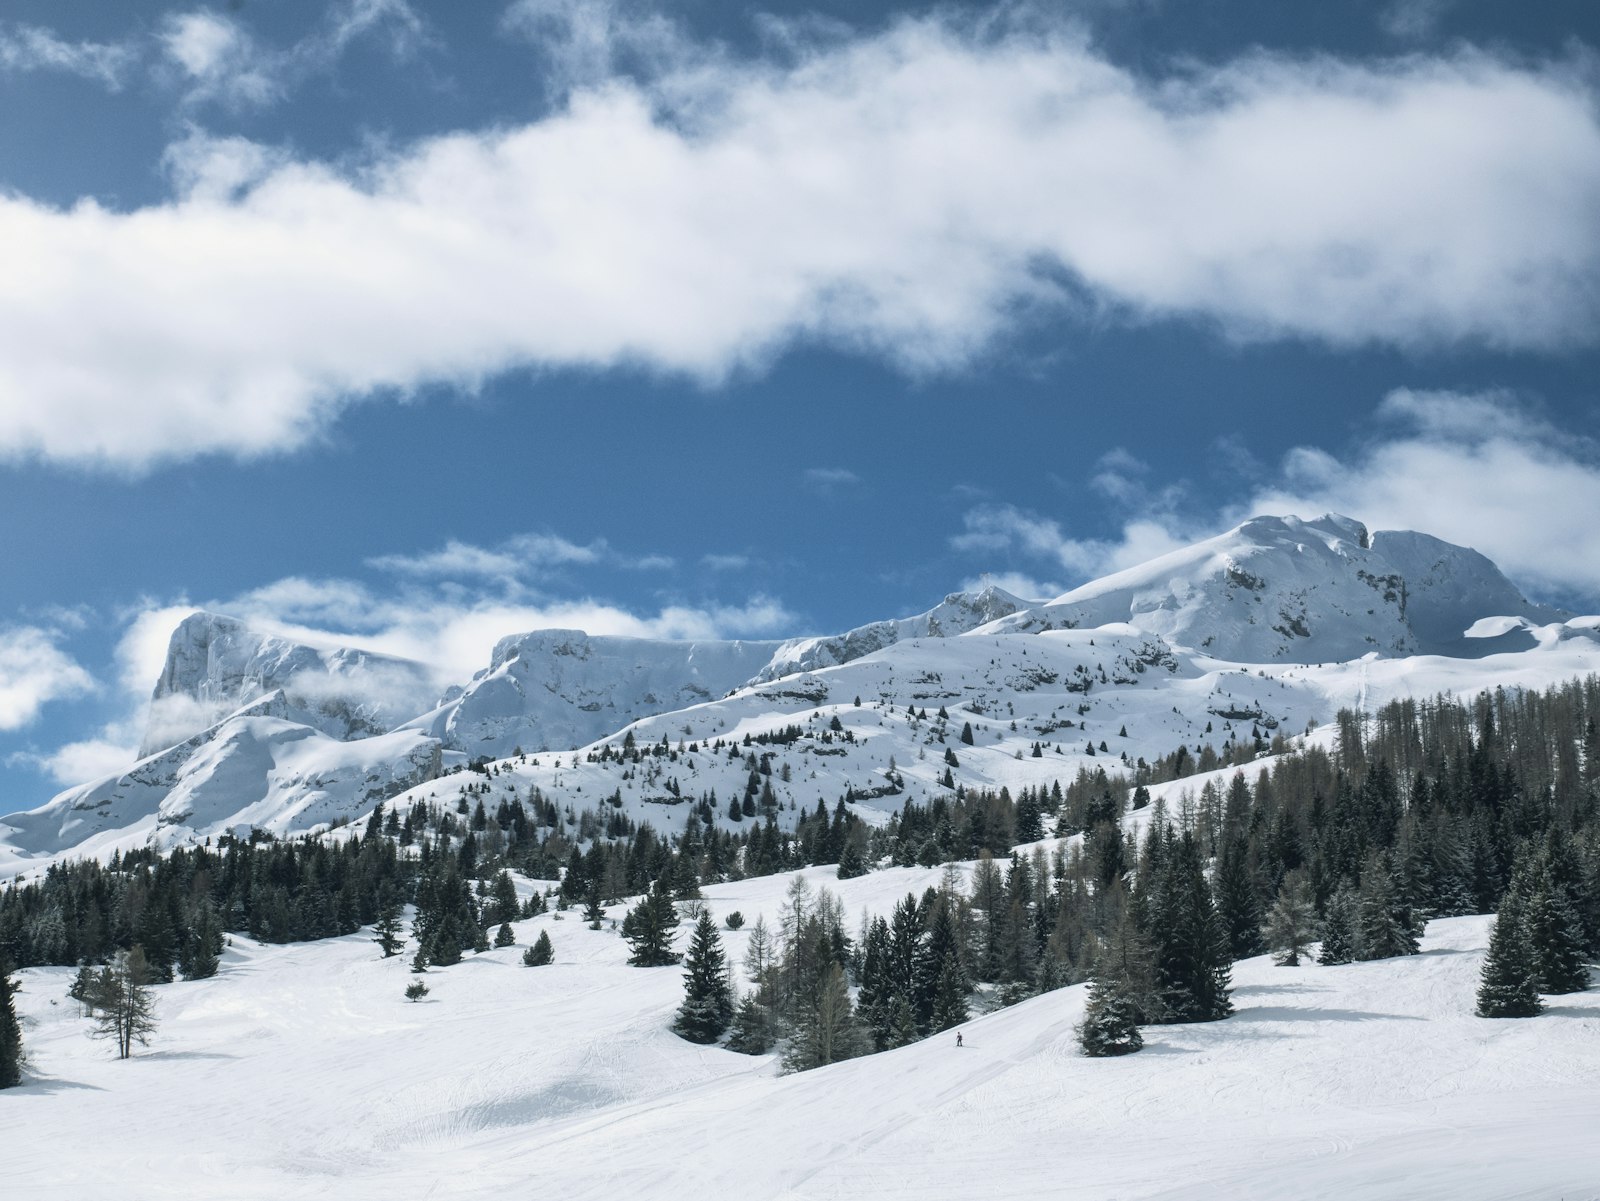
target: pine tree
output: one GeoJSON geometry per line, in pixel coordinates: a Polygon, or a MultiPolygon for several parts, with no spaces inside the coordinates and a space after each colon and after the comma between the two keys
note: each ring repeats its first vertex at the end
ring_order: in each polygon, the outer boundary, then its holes
{"type": "Polygon", "coordinates": [[[431,991],[424,982],[417,980],[408,984],[404,991],[405,998],[413,1002],[419,1001],[431,991]]]}
{"type": "Polygon", "coordinates": [[[1531,957],[1539,992],[1546,994],[1558,995],[1584,991],[1589,985],[1589,975],[1583,952],[1581,927],[1575,913],[1551,882],[1548,871],[1542,870],[1535,879],[1533,890],[1526,902],[1523,922],[1528,950],[1531,957]]]}
{"type": "Polygon", "coordinates": [[[861,850],[854,839],[847,838],[840,857],[836,874],[838,879],[849,879],[866,875],[869,869],[861,850]]]}
{"type": "Polygon", "coordinates": [[[736,1009],[726,1045],[730,1050],[749,1055],[764,1054],[772,1048],[776,1041],[775,1025],[769,1008],[760,1002],[754,993],[748,993],[740,1001],[736,1009]]]}
{"type": "Polygon", "coordinates": [[[1226,931],[1217,912],[1200,863],[1198,846],[1193,835],[1186,831],[1173,847],[1161,867],[1162,878],[1151,916],[1150,934],[1156,950],[1157,984],[1166,1022],[1216,1021],[1232,1013],[1230,994],[1231,962],[1226,931]]]}
{"type": "Polygon", "coordinates": [[[1419,951],[1418,939],[1412,929],[1409,908],[1399,896],[1387,865],[1374,857],[1363,874],[1357,920],[1356,938],[1357,958],[1365,961],[1415,954],[1419,951]]]}
{"type": "Polygon", "coordinates": [[[1299,966],[1302,955],[1306,955],[1316,938],[1316,923],[1314,899],[1308,882],[1300,872],[1294,872],[1286,878],[1269,913],[1265,930],[1265,940],[1278,966],[1292,967],[1299,966]]]}
{"type": "Polygon", "coordinates": [[[1544,1007],[1539,995],[1534,960],[1529,950],[1523,902],[1514,890],[1509,890],[1504,898],[1492,932],[1477,995],[1477,1015],[1486,1018],[1532,1017],[1541,1012],[1544,1007]]]}
{"type": "Polygon", "coordinates": [[[672,1029],[688,1041],[704,1044],[716,1042],[728,1028],[733,1017],[733,1004],[726,959],[719,934],[708,910],[701,910],[685,956],[685,996],[672,1029]]]}
{"type": "Polygon", "coordinates": [[[542,930],[533,944],[524,952],[523,961],[525,966],[535,967],[547,965],[553,961],[553,946],[547,931],[542,930]]]}
{"type": "Polygon", "coordinates": [[[804,998],[796,1018],[794,1033],[782,1062],[786,1071],[800,1071],[852,1058],[867,1052],[868,1042],[855,1018],[845,977],[840,965],[830,962],[823,967],[810,995],[804,998]]]}
{"type": "Polygon", "coordinates": [[[588,925],[590,929],[599,930],[605,915],[600,889],[598,881],[592,881],[586,893],[582,915],[583,919],[588,925]]]}
{"type": "Polygon", "coordinates": [[[1348,888],[1341,886],[1329,900],[1323,922],[1321,946],[1317,963],[1324,965],[1338,965],[1355,961],[1356,936],[1355,931],[1355,898],[1348,888]]]}
{"type": "Polygon", "coordinates": [[[494,942],[496,948],[512,947],[515,943],[515,933],[509,923],[502,923],[497,930],[494,942]]]}
{"type": "Polygon", "coordinates": [[[12,968],[9,960],[0,952],[0,1090],[20,1084],[23,1055],[20,1027],[16,1016],[13,998],[14,987],[10,979],[12,968]]]}
{"type": "Polygon", "coordinates": [[[1221,859],[1217,875],[1217,907],[1228,936],[1232,958],[1236,960],[1257,955],[1263,951],[1260,910],[1248,869],[1246,840],[1241,836],[1231,841],[1221,859]]]}
{"type": "Polygon", "coordinates": [[[1085,1016],[1077,1029],[1079,1044],[1085,1055],[1093,1057],[1117,1056],[1138,1051],[1143,1045],[1142,1035],[1138,1027],[1138,1008],[1119,981],[1112,976],[1097,974],[1091,981],[1085,1016]]]}
{"type": "Polygon", "coordinates": [[[397,903],[391,903],[382,910],[375,925],[373,941],[379,946],[384,959],[395,957],[405,945],[406,940],[401,931],[401,906],[397,903]]]}
{"type": "Polygon", "coordinates": [[[141,946],[136,945],[129,951],[119,953],[113,962],[98,974],[88,997],[95,1024],[92,1036],[114,1040],[120,1060],[131,1057],[133,1043],[147,1045],[156,1028],[154,1000],[147,985],[150,978],[150,971],[141,946]]]}
{"type": "Polygon", "coordinates": [[[657,881],[648,894],[626,915],[622,924],[622,932],[633,950],[628,962],[635,966],[649,967],[670,965],[678,962],[679,956],[672,948],[678,917],[665,878],[657,881]]]}

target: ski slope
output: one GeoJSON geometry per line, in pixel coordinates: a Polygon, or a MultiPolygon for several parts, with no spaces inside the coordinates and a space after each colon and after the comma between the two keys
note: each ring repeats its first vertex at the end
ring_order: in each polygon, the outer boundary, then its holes
{"type": "MultiPolygon", "coordinates": [[[[1463,1201],[1600,1197],[1600,991],[1560,998],[1537,1020],[1491,1022],[1470,1013],[1490,918],[1435,920],[1419,957],[1337,967],[1276,968],[1264,957],[1235,965],[1235,1016],[1218,1024],[1146,1028],[1146,1050],[1124,1060],[1079,1057],[1072,1032],[1085,1000],[1081,985],[971,1020],[959,1051],[950,1035],[797,1076],[778,1076],[775,1061],[686,1044],[667,1030],[681,993],[679,968],[631,969],[616,933],[588,931],[572,912],[517,923],[518,947],[487,952],[425,977],[432,993],[418,1005],[405,1002],[406,958],[382,961],[364,936],[275,948],[235,938],[216,979],[159,987],[161,1027],[150,1049],[117,1063],[65,997],[68,969],[27,970],[18,1001],[34,1066],[25,1086],[0,1093],[7,1196],[39,1201],[150,1198],[617,1198],[1123,1198],[1315,1198],[1463,1201]],[[556,945],[554,965],[527,970],[519,953],[545,927],[556,945]]],[[[804,874],[838,893],[852,920],[938,882],[939,870],[895,869],[841,883],[820,867],[804,874]]],[[[712,886],[707,902],[720,919],[732,908],[775,924],[788,876],[712,886]]],[[[737,962],[750,926],[724,937],[737,962]]]]}

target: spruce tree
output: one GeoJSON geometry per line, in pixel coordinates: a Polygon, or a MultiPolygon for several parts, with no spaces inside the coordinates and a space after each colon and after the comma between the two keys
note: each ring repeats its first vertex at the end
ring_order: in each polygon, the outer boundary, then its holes
{"type": "Polygon", "coordinates": [[[1528,951],[1531,956],[1538,988],[1541,993],[1556,995],[1583,991],[1589,986],[1589,975],[1583,951],[1581,925],[1571,907],[1552,883],[1548,871],[1542,869],[1535,879],[1533,890],[1526,902],[1523,921],[1528,951]]]}
{"type": "Polygon", "coordinates": [[[1413,929],[1409,908],[1401,898],[1386,864],[1375,857],[1363,873],[1356,929],[1356,957],[1364,961],[1416,954],[1420,948],[1413,929]]]}
{"type": "Polygon", "coordinates": [[[20,1084],[23,1052],[20,1028],[16,1015],[13,998],[14,987],[10,979],[12,968],[9,960],[0,952],[0,1090],[20,1084]]]}
{"type": "Polygon", "coordinates": [[[679,958],[672,946],[678,919],[667,883],[664,878],[657,881],[648,894],[626,915],[622,924],[622,932],[633,950],[628,962],[635,966],[649,967],[676,964],[679,958]]]}
{"type": "Polygon", "coordinates": [[[1528,943],[1523,901],[1514,890],[1509,890],[1503,899],[1494,927],[1481,975],[1477,998],[1477,1015],[1486,1018],[1534,1017],[1544,1009],[1539,995],[1535,965],[1528,943]]]}
{"type": "Polygon", "coordinates": [[[672,1029],[688,1041],[704,1044],[716,1042],[729,1027],[733,1014],[733,1004],[726,959],[719,934],[708,910],[701,910],[685,956],[685,996],[672,1029]]]}
{"type": "Polygon", "coordinates": [[[1323,965],[1337,965],[1351,963],[1355,958],[1355,898],[1348,888],[1341,886],[1329,899],[1323,922],[1322,939],[1318,962],[1323,965]]]}
{"type": "Polygon", "coordinates": [[[769,1008],[760,1002],[755,993],[747,993],[740,1001],[735,1011],[726,1046],[731,1050],[748,1055],[764,1054],[772,1048],[776,1041],[774,1022],[769,1008]]]}
{"type": "Polygon", "coordinates": [[[542,930],[533,944],[523,953],[523,962],[525,966],[535,967],[547,965],[553,961],[553,946],[547,931],[542,930]]]}
{"type": "Polygon", "coordinates": [[[515,934],[509,923],[502,923],[497,930],[494,942],[496,948],[512,947],[515,943],[515,934]]]}
{"type": "Polygon", "coordinates": [[[1222,857],[1217,874],[1216,902],[1220,917],[1227,931],[1232,959],[1252,957],[1263,952],[1260,910],[1248,869],[1246,840],[1241,836],[1231,841],[1222,857]]]}
{"type": "Polygon", "coordinates": [[[1316,924],[1314,900],[1309,884],[1301,873],[1295,871],[1286,878],[1269,913],[1265,930],[1265,938],[1277,966],[1298,967],[1302,955],[1306,955],[1316,938],[1316,924]]]}
{"type": "Polygon", "coordinates": [[[1230,994],[1231,963],[1227,935],[1216,909],[1200,863],[1198,846],[1193,835],[1186,831],[1174,846],[1162,866],[1162,880],[1151,915],[1151,937],[1156,949],[1157,984],[1166,1022],[1216,1021],[1232,1013],[1230,994]]]}
{"type": "Polygon", "coordinates": [[[401,909],[398,903],[391,903],[382,910],[375,925],[373,941],[379,946],[384,959],[395,957],[405,945],[406,939],[401,932],[401,909]]]}
{"type": "Polygon", "coordinates": [[[1096,974],[1090,984],[1088,1001],[1084,1018],[1077,1028],[1079,1044],[1085,1055],[1093,1057],[1117,1056],[1138,1051],[1143,1045],[1142,1035],[1138,1027],[1138,1008],[1119,981],[1110,975],[1096,974]]]}

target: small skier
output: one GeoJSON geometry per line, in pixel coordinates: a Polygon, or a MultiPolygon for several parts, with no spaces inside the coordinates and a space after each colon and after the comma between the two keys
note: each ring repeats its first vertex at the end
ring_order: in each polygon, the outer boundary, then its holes
{"type": "Polygon", "coordinates": [[[963,1045],[963,1033],[958,1031],[956,1038],[956,1046],[960,1049],[963,1045]]]}

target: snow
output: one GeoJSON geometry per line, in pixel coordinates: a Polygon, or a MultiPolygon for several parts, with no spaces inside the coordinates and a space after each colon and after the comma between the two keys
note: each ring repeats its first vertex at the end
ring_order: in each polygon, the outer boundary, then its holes
{"type": "MultiPolygon", "coordinates": [[[[520,945],[549,929],[557,962],[527,970],[516,948],[488,952],[424,977],[432,992],[419,1005],[405,1002],[406,959],[383,961],[363,936],[277,948],[235,939],[215,980],[160,986],[161,1027],[150,1049],[117,1063],[64,996],[69,969],[26,970],[19,1001],[34,1067],[24,1087],[0,1093],[0,1127],[27,1132],[6,1148],[7,1195],[46,1201],[137,1196],[263,1198],[485,1198],[535,1193],[573,1198],[921,1198],[1016,1197],[1115,1198],[1321,1197],[1455,1201],[1600,1197],[1600,1152],[1591,1123],[1600,1101],[1600,992],[1558,998],[1539,1019],[1488,1022],[1470,1012],[1490,918],[1435,920],[1417,957],[1338,967],[1275,968],[1264,957],[1235,965],[1235,1016],[1217,1024],[1146,1028],[1146,1050],[1123,1060],[1088,1060],[1077,1055],[1072,1027],[1082,1013],[1084,988],[1068,988],[968,1022],[960,1051],[950,1035],[799,1076],[778,1076],[774,1061],[684,1043],[667,1030],[681,993],[680,970],[627,968],[623,941],[611,931],[591,932],[571,913],[516,924],[520,945]]],[[[838,892],[851,919],[937,882],[939,872],[900,868],[841,883],[813,868],[806,875],[838,892]]],[[[710,887],[710,908],[775,923],[787,876],[710,887]]],[[[750,926],[724,936],[737,960],[750,926]]]]}
{"type": "Polygon", "coordinates": [[[541,790],[577,811],[615,795],[630,818],[678,828],[686,802],[715,791],[719,822],[749,779],[744,754],[711,756],[707,741],[754,739],[800,725],[800,741],[767,747],[782,822],[851,792],[864,820],[944,792],[945,750],[956,751],[955,782],[969,788],[1011,788],[1070,781],[1081,769],[1119,771],[1187,747],[1302,733],[1350,707],[1371,712],[1391,699],[1553,685],[1600,670],[1600,618],[1571,618],[1528,603],[1485,557],[1419,533],[1378,531],[1334,515],[1313,521],[1268,516],[1034,607],[998,589],[952,594],[926,614],[791,643],[645,640],[550,629],[503,638],[488,667],[438,706],[380,733],[367,727],[400,703],[379,684],[423,669],[344,648],[295,645],[212,614],[194,614],[178,627],[153,706],[245,704],[199,734],[118,774],[68,790],[40,808],[0,818],[0,879],[68,855],[198,840],[246,824],[288,835],[362,819],[377,803],[452,798],[469,779],[440,774],[485,756],[500,763],[495,792],[541,790]],[[629,731],[641,745],[684,746],[684,754],[630,764],[588,761],[602,743],[618,750],[629,731]],[[907,707],[949,713],[949,722],[908,722],[907,707]],[[836,720],[851,737],[823,738],[836,720]],[[958,742],[964,724],[973,725],[974,745],[958,742]]]}

